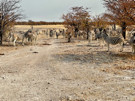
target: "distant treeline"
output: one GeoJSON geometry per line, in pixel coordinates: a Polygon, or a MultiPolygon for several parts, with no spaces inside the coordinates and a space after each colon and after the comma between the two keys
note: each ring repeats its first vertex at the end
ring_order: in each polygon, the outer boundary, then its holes
{"type": "Polygon", "coordinates": [[[63,22],[46,22],[42,21],[38,22],[31,21],[25,22],[27,21],[24,21],[20,22],[16,22],[15,25],[61,25],[65,23],[63,22]]]}
{"type": "MultiPolygon", "coordinates": [[[[23,22],[18,21],[20,22],[15,22],[15,25],[62,25],[66,23],[64,22],[47,22],[41,21],[37,22],[33,21],[21,21],[23,22]]],[[[90,25],[95,25],[93,24],[97,22],[91,22],[90,25]]],[[[111,22],[105,22],[103,23],[114,24],[111,22]]]]}

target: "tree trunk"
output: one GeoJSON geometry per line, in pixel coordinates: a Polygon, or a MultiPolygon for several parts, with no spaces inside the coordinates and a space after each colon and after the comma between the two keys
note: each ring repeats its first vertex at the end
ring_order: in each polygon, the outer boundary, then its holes
{"type": "Polygon", "coordinates": [[[87,32],[87,41],[89,38],[89,32],[87,32]]]}
{"type": "Polygon", "coordinates": [[[1,30],[0,33],[0,45],[2,45],[3,34],[1,30]]]}
{"type": "Polygon", "coordinates": [[[77,33],[75,30],[74,34],[75,33],[74,37],[77,38],[78,31],[77,33]]]}
{"type": "Polygon", "coordinates": [[[74,34],[75,33],[74,37],[77,38],[77,37],[79,30],[78,28],[75,28],[74,34]]]}
{"type": "Polygon", "coordinates": [[[126,22],[122,22],[122,35],[125,40],[126,38],[126,26],[127,28],[126,22]]]}
{"type": "Polygon", "coordinates": [[[89,38],[89,33],[90,31],[88,27],[86,31],[87,35],[87,41],[89,38]]]}
{"type": "Polygon", "coordinates": [[[113,25],[113,30],[116,30],[116,24],[113,25]]]}
{"type": "Polygon", "coordinates": [[[71,36],[72,35],[68,34],[68,43],[71,42],[71,36]]]}

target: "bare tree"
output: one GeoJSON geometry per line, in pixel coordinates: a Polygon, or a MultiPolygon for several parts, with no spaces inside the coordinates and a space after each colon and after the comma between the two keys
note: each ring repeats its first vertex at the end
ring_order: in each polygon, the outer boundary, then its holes
{"type": "Polygon", "coordinates": [[[10,29],[11,29],[12,26],[14,26],[16,20],[20,19],[21,17],[22,19],[22,15],[19,11],[20,9],[19,2],[20,4],[20,0],[1,0],[0,3],[0,45],[2,45],[3,36],[6,32],[7,31],[10,29]]]}
{"type": "Polygon", "coordinates": [[[110,20],[116,24],[120,25],[122,28],[122,34],[125,40],[126,36],[126,29],[128,25],[131,25],[135,23],[135,1],[133,0],[104,0],[104,4],[106,7],[108,12],[104,14],[106,15],[105,16],[109,18],[110,20]]]}

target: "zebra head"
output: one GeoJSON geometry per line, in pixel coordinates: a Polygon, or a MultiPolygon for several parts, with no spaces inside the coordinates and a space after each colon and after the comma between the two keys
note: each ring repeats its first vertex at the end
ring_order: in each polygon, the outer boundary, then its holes
{"type": "Polygon", "coordinates": [[[108,37],[108,35],[106,31],[106,29],[102,30],[102,34],[101,32],[103,38],[106,39],[104,38],[108,37]]]}
{"type": "Polygon", "coordinates": [[[26,32],[31,33],[32,33],[32,29],[30,29],[26,32]]]}

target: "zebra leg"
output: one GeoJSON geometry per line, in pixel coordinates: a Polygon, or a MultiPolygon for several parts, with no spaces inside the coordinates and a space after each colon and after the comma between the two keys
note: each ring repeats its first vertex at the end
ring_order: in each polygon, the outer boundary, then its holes
{"type": "Polygon", "coordinates": [[[90,44],[91,40],[89,36],[88,40],[88,44],[90,44]]]}
{"type": "Polygon", "coordinates": [[[16,37],[13,42],[13,45],[16,46],[15,43],[17,39],[16,37]]]}
{"type": "Polygon", "coordinates": [[[34,39],[32,38],[30,38],[30,44],[33,45],[34,45],[34,41],[33,43],[34,39]]]}
{"type": "Polygon", "coordinates": [[[97,43],[99,43],[98,37],[97,39],[97,43]]]}
{"type": "Polygon", "coordinates": [[[132,47],[132,53],[135,54],[135,46],[133,44],[132,47]]]}
{"type": "Polygon", "coordinates": [[[132,45],[132,53],[134,53],[134,47],[132,45]]]}
{"type": "Polygon", "coordinates": [[[92,43],[92,33],[90,36],[90,40],[92,43]]]}
{"type": "Polygon", "coordinates": [[[89,45],[91,41],[89,38],[88,41],[89,45]]]}
{"type": "Polygon", "coordinates": [[[107,44],[108,48],[107,52],[109,52],[109,47],[110,49],[109,43],[107,44]]]}
{"type": "Polygon", "coordinates": [[[124,43],[122,42],[120,43],[121,47],[120,52],[124,51],[123,50],[123,47],[124,43]]]}
{"type": "Polygon", "coordinates": [[[135,47],[134,45],[133,52],[135,55],[135,47]]]}
{"type": "Polygon", "coordinates": [[[12,37],[10,35],[8,38],[8,44],[10,44],[12,37]]]}
{"type": "Polygon", "coordinates": [[[35,44],[36,46],[37,39],[36,37],[35,40],[35,44]]]}
{"type": "Polygon", "coordinates": [[[99,39],[100,45],[102,48],[104,46],[103,41],[102,39],[99,39]]]}
{"type": "Polygon", "coordinates": [[[104,40],[102,38],[101,41],[102,44],[101,44],[103,48],[105,45],[104,40]]]}
{"type": "Polygon", "coordinates": [[[22,40],[22,44],[24,47],[24,36],[22,40]]]}

